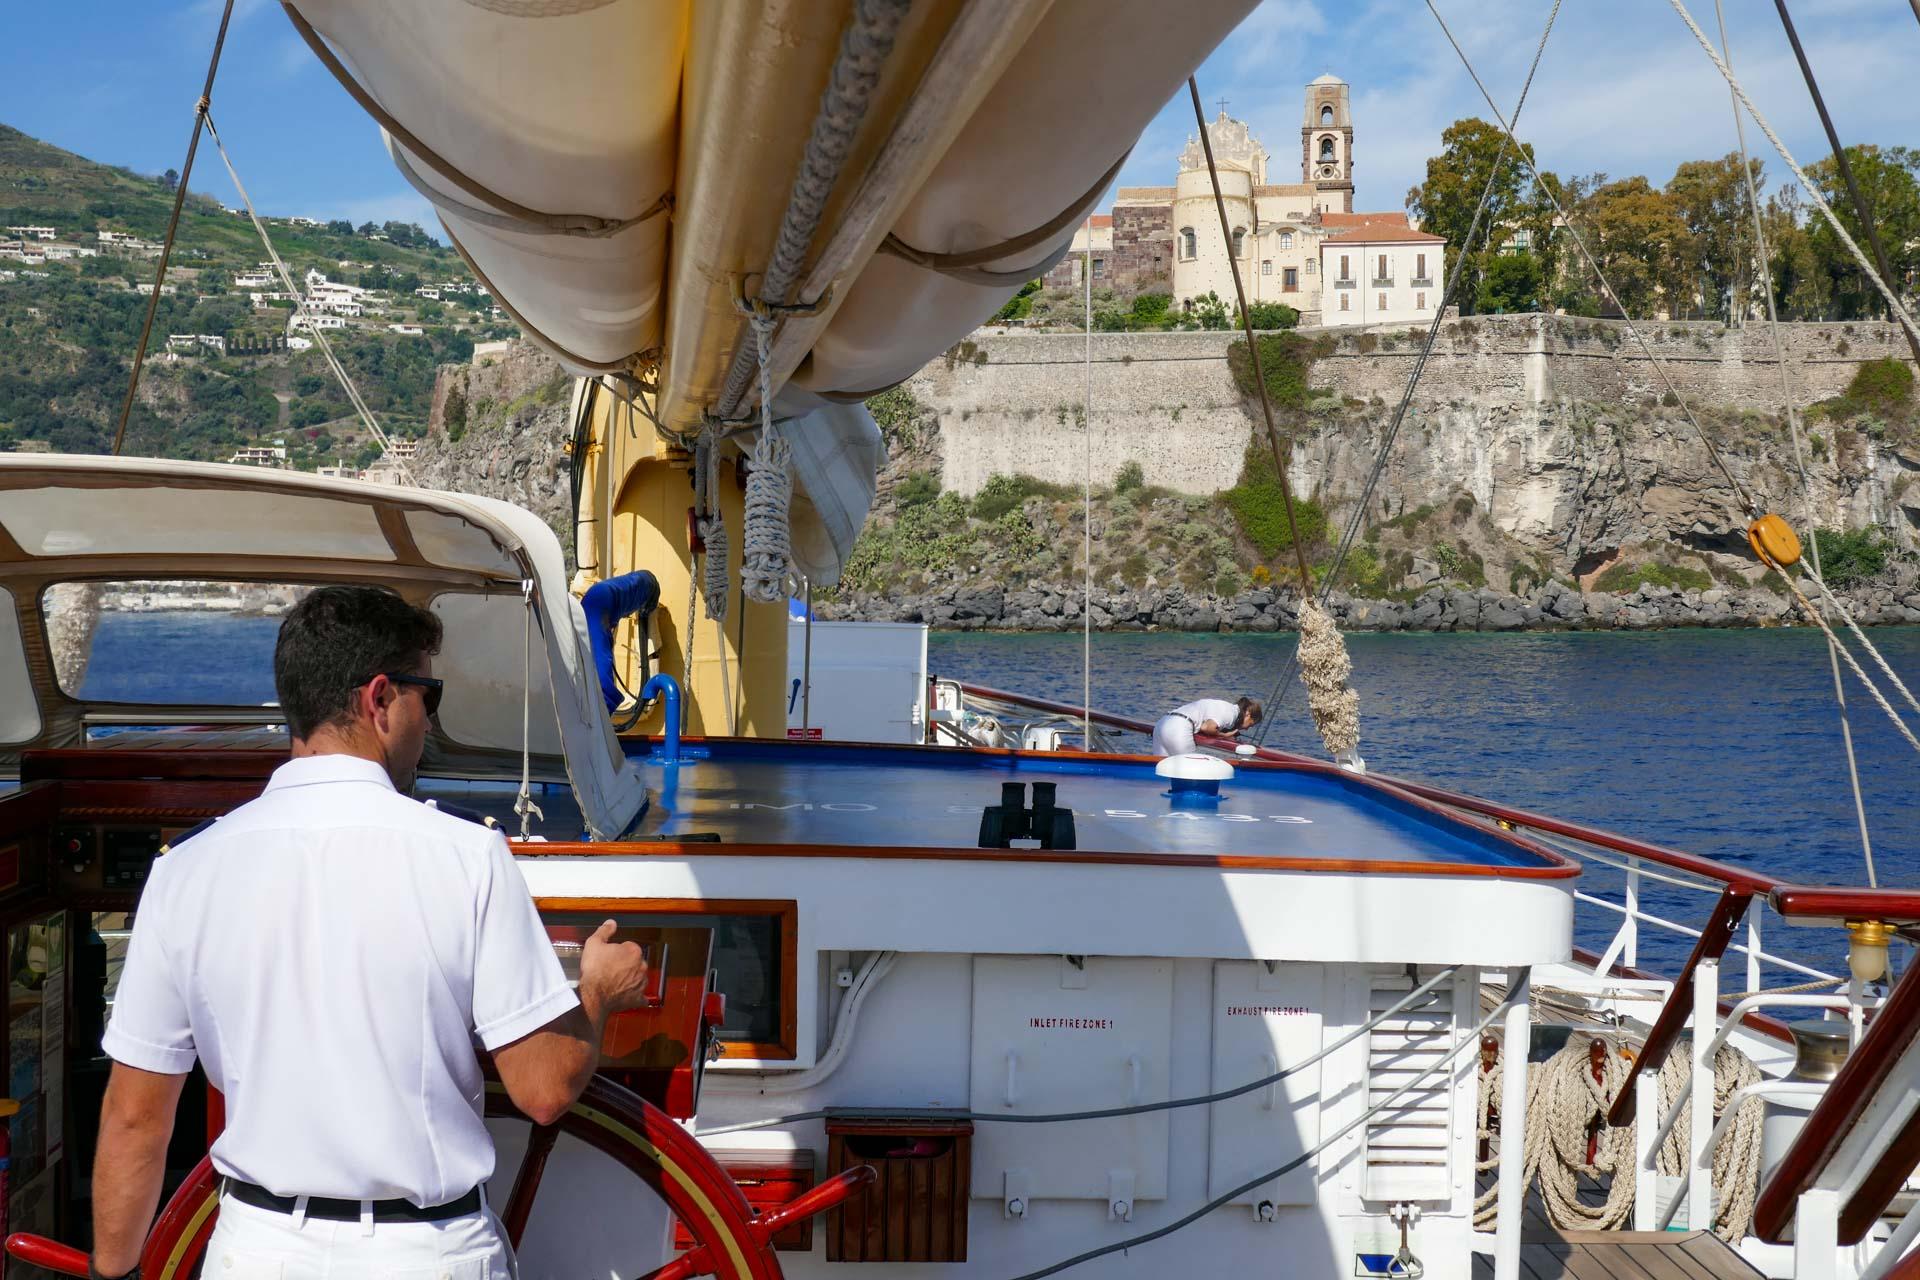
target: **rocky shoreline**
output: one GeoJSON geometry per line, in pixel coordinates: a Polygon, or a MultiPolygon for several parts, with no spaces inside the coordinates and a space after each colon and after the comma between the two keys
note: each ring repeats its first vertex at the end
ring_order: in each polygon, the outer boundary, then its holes
{"type": "MultiPolygon", "coordinates": [[[[1329,605],[1343,630],[1384,632],[1646,630],[1686,627],[1766,627],[1806,625],[1791,597],[1760,588],[1688,590],[1648,585],[1624,594],[1580,591],[1555,580],[1525,594],[1435,585],[1408,600],[1359,599],[1335,590],[1329,605]]],[[[824,620],[923,622],[940,630],[1072,631],[1082,626],[1080,586],[1052,584],[1010,591],[992,585],[950,585],[893,598],[856,592],[816,603],[816,615],[824,620]]],[[[1295,629],[1299,594],[1292,588],[1257,587],[1226,598],[1173,585],[1164,589],[1112,590],[1097,585],[1091,590],[1091,625],[1098,631],[1267,632],[1295,629]]],[[[1920,566],[1902,561],[1877,580],[1841,594],[1860,625],[1920,624],[1920,566]]]]}

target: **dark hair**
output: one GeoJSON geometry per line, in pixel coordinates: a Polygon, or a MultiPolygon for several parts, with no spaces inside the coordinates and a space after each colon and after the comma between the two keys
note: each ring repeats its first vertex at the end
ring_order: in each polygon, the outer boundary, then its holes
{"type": "Polygon", "coordinates": [[[312,591],[287,614],[280,627],[274,655],[274,678],[279,701],[292,736],[303,740],[324,725],[350,721],[354,690],[382,673],[411,673],[440,648],[444,627],[431,611],[410,604],[390,588],[369,586],[326,586],[312,591]]]}
{"type": "Polygon", "coordinates": [[[1236,726],[1247,727],[1260,723],[1263,718],[1263,709],[1259,701],[1249,696],[1242,696],[1236,702],[1237,709],[1236,726]]]}

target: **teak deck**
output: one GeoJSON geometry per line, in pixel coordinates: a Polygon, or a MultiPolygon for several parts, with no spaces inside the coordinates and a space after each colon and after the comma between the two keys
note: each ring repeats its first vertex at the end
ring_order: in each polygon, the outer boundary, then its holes
{"type": "MultiPolygon", "coordinates": [[[[1562,1233],[1547,1228],[1536,1231],[1530,1222],[1522,1243],[1521,1274],[1527,1280],[1754,1280],[1761,1274],[1716,1236],[1708,1232],[1617,1232],[1581,1231],[1562,1233]]],[[[1476,1254],[1473,1273],[1476,1280],[1490,1280],[1494,1273],[1492,1258],[1476,1254]]]]}
{"type": "MultiPolygon", "coordinates": [[[[1544,1215],[1538,1193],[1530,1188],[1525,1202],[1520,1274],[1523,1280],[1756,1280],[1761,1274],[1718,1237],[1707,1231],[1563,1231],[1553,1226],[1544,1215]]],[[[1584,1203],[1602,1203],[1605,1189],[1583,1176],[1577,1191],[1584,1203]]],[[[1493,1280],[1493,1258],[1475,1255],[1472,1274],[1475,1280],[1493,1280]]],[[[1484,1173],[1478,1181],[1482,1193],[1492,1187],[1492,1175],[1484,1173]]]]}

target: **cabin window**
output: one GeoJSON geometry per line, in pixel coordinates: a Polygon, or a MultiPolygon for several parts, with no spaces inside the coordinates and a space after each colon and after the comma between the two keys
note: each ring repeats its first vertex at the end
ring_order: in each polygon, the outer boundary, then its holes
{"type": "Polygon", "coordinates": [[[713,930],[712,967],[719,973],[716,988],[727,996],[726,1018],[719,1035],[725,1057],[777,1060],[797,1057],[797,904],[790,900],[674,899],[540,899],[535,901],[547,926],[593,929],[610,916],[622,927],[699,927],[713,930]]]}
{"type": "Polygon", "coordinates": [[[80,701],[159,705],[278,707],[273,675],[273,654],[282,616],[313,588],[309,585],[197,580],[125,580],[90,583],[56,583],[41,594],[41,610],[55,653],[55,678],[64,694],[80,701]]]}
{"type": "Polygon", "coordinates": [[[1179,233],[1180,239],[1180,260],[1190,261],[1195,259],[1197,255],[1197,245],[1195,229],[1191,226],[1181,228],[1179,233]]]}

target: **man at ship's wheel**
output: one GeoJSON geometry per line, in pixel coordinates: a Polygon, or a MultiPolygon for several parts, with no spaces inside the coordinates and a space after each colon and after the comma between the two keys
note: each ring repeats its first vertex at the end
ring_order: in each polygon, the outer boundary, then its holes
{"type": "Polygon", "coordinates": [[[638,946],[611,942],[612,920],[584,945],[578,994],[569,988],[504,838],[496,831],[436,811],[407,797],[443,690],[430,667],[442,639],[439,619],[384,588],[328,587],[312,591],[283,621],[274,658],[275,681],[292,740],[292,759],[275,771],[262,796],[188,838],[155,864],[141,901],[103,1048],[113,1059],[94,1168],[94,1277],[133,1275],[159,1197],[177,1100],[196,1057],[225,1098],[227,1126],[210,1151],[224,1190],[205,1269],[222,1280],[321,1280],[330,1274],[418,1274],[444,1280],[508,1280],[513,1260],[483,1193],[495,1156],[482,1116],[483,1082],[474,1044],[488,1051],[511,1099],[536,1122],[549,1123],[570,1108],[595,1071],[605,1017],[641,1003],[647,968],[638,946]]]}

